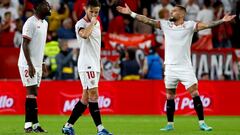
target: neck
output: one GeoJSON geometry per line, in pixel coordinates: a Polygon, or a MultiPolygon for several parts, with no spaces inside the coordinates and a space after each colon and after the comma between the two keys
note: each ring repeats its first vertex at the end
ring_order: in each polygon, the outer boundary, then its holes
{"type": "Polygon", "coordinates": [[[43,16],[37,13],[34,15],[39,19],[43,20],[45,18],[43,16]]]}
{"type": "Polygon", "coordinates": [[[180,19],[174,22],[174,23],[176,26],[181,25],[184,23],[184,19],[180,19]]]}
{"type": "Polygon", "coordinates": [[[86,14],[84,17],[84,20],[87,22],[91,22],[91,21],[87,16],[86,14]]]}

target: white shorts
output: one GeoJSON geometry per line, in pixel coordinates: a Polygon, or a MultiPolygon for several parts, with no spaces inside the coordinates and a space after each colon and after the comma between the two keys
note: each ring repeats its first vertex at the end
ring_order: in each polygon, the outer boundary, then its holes
{"type": "Polygon", "coordinates": [[[194,73],[194,71],[192,67],[188,67],[171,65],[166,65],[164,74],[165,74],[164,80],[165,82],[165,87],[168,89],[176,89],[179,81],[180,82],[185,86],[186,90],[187,89],[193,85],[193,84],[198,83],[197,79],[194,73]]]}
{"type": "Polygon", "coordinates": [[[19,68],[20,76],[24,87],[25,85],[26,87],[29,86],[37,85],[39,88],[42,76],[42,69],[38,68],[35,68],[35,72],[36,70],[34,77],[32,78],[30,77],[28,73],[29,73],[28,71],[28,67],[17,67],[19,68]]]}
{"type": "Polygon", "coordinates": [[[79,72],[79,75],[82,86],[84,90],[86,90],[98,87],[99,80],[100,76],[100,72],[92,71],[86,71],[84,72],[79,72]]]}

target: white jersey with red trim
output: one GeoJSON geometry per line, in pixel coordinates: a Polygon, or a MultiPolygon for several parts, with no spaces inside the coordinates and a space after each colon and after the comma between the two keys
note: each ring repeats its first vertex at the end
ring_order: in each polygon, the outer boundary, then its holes
{"type": "MultiPolygon", "coordinates": [[[[28,44],[29,50],[30,58],[34,67],[37,68],[41,68],[42,66],[43,58],[44,54],[44,50],[46,41],[48,24],[47,21],[43,20],[40,19],[35,16],[31,16],[33,17],[28,18],[23,27],[22,34],[23,38],[27,38],[30,39],[30,43],[28,44]]],[[[18,66],[22,67],[26,67],[28,66],[27,63],[26,58],[25,58],[22,45],[21,46],[20,53],[18,61],[18,66]]],[[[22,43],[23,45],[23,42],[22,43]]]]}
{"type": "Polygon", "coordinates": [[[76,23],[75,28],[76,35],[77,39],[80,44],[80,51],[78,61],[78,72],[91,71],[101,72],[100,71],[100,61],[101,43],[101,32],[99,20],[94,26],[91,35],[86,39],[83,38],[79,36],[79,32],[81,29],[85,29],[86,27],[90,25],[90,22],[86,20],[84,19],[86,18],[82,18],[76,23]]]}
{"type": "Polygon", "coordinates": [[[192,39],[194,32],[197,23],[193,21],[183,21],[185,22],[181,25],[177,26],[172,22],[165,20],[160,20],[161,29],[162,29],[164,34],[165,40],[165,60],[164,64],[171,65],[179,65],[192,66],[191,61],[191,49],[192,39]]]}

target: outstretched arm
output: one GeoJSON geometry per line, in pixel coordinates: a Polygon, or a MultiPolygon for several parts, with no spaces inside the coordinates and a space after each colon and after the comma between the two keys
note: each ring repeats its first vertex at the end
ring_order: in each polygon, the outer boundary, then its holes
{"type": "Polygon", "coordinates": [[[232,15],[226,14],[221,20],[215,21],[212,22],[208,24],[206,23],[200,22],[197,24],[196,31],[198,31],[214,27],[221,24],[225,22],[228,22],[232,20],[236,17],[236,15],[232,15]]]}
{"type": "Polygon", "coordinates": [[[131,11],[131,9],[127,6],[129,5],[125,4],[125,7],[119,6],[117,6],[117,11],[123,14],[125,14],[129,15],[135,19],[139,21],[152,26],[156,28],[160,28],[160,24],[159,21],[157,21],[153,19],[146,17],[147,16],[137,14],[131,11]]]}

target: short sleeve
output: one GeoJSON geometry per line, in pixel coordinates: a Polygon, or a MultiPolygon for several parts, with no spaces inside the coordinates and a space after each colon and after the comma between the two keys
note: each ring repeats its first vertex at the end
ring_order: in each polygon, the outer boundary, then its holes
{"type": "Polygon", "coordinates": [[[80,29],[82,29],[86,27],[84,21],[85,20],[81,20],[77,22],[75,26],[75,30],[76,34],[78,33],[80,29]]]}
{"type": "Polygon", "coordinates": [[[197,28],[198,22],[193,21],[189,21],[191,25],[193,31],[195,31],[197,28]]]}
{"type": "Polygon", "coordinates": [[[164,32],[164,30],[167,26],[168,25],[167,22],[169,21],[161,19],[159,20],[158,21],[158,22],[160,26],[160,27],[164,32]]]}
{"type": "Polygon", "coordinates": [[[31,40],[34,34],[35,28],[34,29],[34,24],[30,21],[27,20],[24,25],[23,28],[22,32],[22,36],[31,40]]]}

